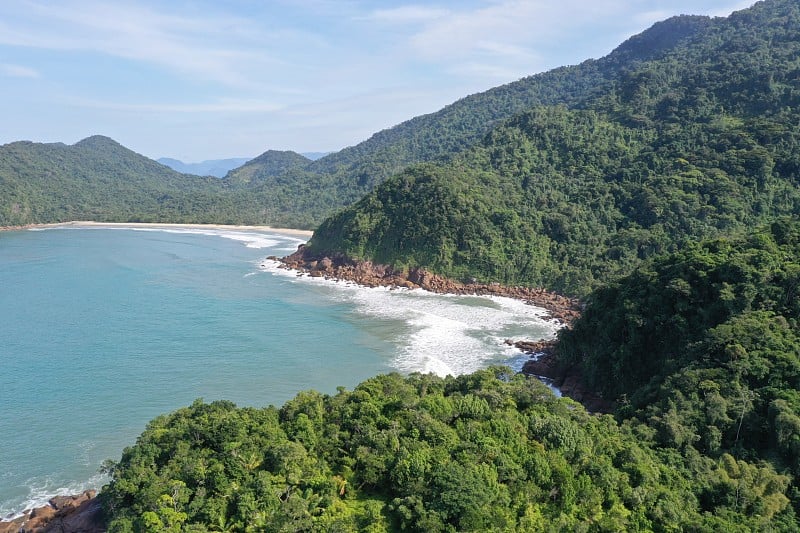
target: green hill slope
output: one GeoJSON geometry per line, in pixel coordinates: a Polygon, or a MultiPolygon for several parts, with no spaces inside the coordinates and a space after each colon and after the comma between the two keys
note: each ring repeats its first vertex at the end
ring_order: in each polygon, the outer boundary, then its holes
{"type": "Polygon", "coordinates": [[[311,160],[293,151],[282,151],[268,150],[257,157],[228,172],[224,179],[232,185],[251,185],[262,182],[295,169],[303,169],[310,164],[311,160]]]}
{"type": "Polygon", "coordinates": [[[223,189],[218,179],[185,175],[129,150],[107,137],[93,136],[73,145],[18,142],[0,146],[0,225],[16,225],[86,219],[100,221],[220,222],[232,209],[230,201],[219,196],[223,189]]]}
{"type": "MultiPolygon", "coordinates": [[[[646,264],[628,276],[591,294],[585,312],[571,330],[562,330],[558,347],[560,363],[580,368],[589,387],[618,402],[618,417],[636,419],[652,428],[649,439],[658,446],[681,451],[682,455],[701,454],[720,459],[724,454],[768,461],[777,470],[792,474],[791,498],[796,511],[800,509],[800,301],[797,290],[800,279],[800,222],[780,219],[761,231],[733,239],[721,239],[695,244],[683,251],[646,264]]],[[[709,500],[719,501],[732,496],[715,494],[709,500]]]]}
{"type": "Polygon", "coordinates": [[[490,369],[470,375],[442,379],[431,375],[382,375],[329,397],[313,391],[301,393],[281,408],[237,408],[229,402],[195,403],[190,407],[156,419],[111,468],[112,481],[100,495],[111,520],[109,531],[410,531],[439,532],[474,531],[791,531],[797,526],[785,495],[789,479],[768,466],[723,455],[719,460],[697,455],[685,457],[651,447],[644,438],[648,427],[617,423],[609,416],[591,416],[571,400],[558,399],[537,379],[511,375],[509,369],[490,369]]]}
{"type": "MultiPolygon", "coordinates": [[[[577,108],[541,105],[517,116],[490,131],[478,145],[442,163],[415,166],[386,181],[358,203],[323,222],[308,247],[315,253],[338,254],[402,266],[422,266],[444,275],[516,284],[539,285],[581,295],[603,280],[628,272],[643,258],[677,249],[693,240],[735,232],[800,209],[800,89],[797,59],[800,54],[800,5],[790,0],[767,0],[725,19],[714,19],[652,60],[639,62],[623,72],[610,88],[587,99],[577,108]]],[[[617,50],[622,54],[642,40],[660,40],[646,33],[617,50]]]]}
{"type": "Polygon", "coordinates": [[[708,17],[681,16],[662,22],[641,35],[628,41],[606,57],[528,77],[515,82],[466,97],[434,113],[414,118],[389,129],[379,132],[360,144],[326,156],[303,168],[299,165],[285,173],[274,173],[269,161],[248,163],[246,172],[263,176],[264,180],[251,187],[267,210],[285,217],[293,217],[301,225],[315,225],[337,209],[354,203],[390,176],[415,163],[437,160],[465,150],[477,142],[497,124],[536,105],[561,104],[578,107],[594,96],[606,93],[624,71],[643,61],[661,57],[682,42],[703,31],[712,21],[708,17]],[[315,193],[315,201],[309,202],[308,192],[315,193]]]}

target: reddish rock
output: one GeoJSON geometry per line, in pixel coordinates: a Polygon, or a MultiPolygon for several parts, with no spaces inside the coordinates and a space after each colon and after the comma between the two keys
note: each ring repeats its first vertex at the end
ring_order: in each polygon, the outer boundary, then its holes
{"type": "MultiPolygon", "coordinates": [[[[466,284],[437,275],[422,268],[413,268],[406,271],[395,271],[391,266],[376,264],[369,261],[352,261],[344,257],[318,257],[309,252],[305,245],[301,245],[296,252],[279,260],[285,268],[307,273],[315,277],[323,276],[327,279],[350,281],[369,287],[385,286],[393,288],[400,287],[411,289],[419,288],[438,293],[473,295],[491,295],[511,297],[547,310],[549,318],[557,320],[566,328],[580,315],[582,308],[580,301],[539,288],[512,286],[507,287],[497,283],[479,283],[473,278],[466,284]]],[[[519,341],[510,343],[526,353],[537,354],[537,358],[525,363],[522,373],[551,378],[564,394],[584,403],[591,411],[608,412],[612,407],[610,403],[605,401],[584,388],[579,373],[558,368],[554,354],[555,341],[519,341]],[[560,387],[566,383],[566,388],[560,387]]]]}
{"type": "Polygon", "coordinates": [[[50,504],[50,505],[34,509],[29,516],[31,522],[37,521],[35,522],[46,523],[55,516],[57,512],[57,508],[50,504]]]}
{"type": "Polygon", "coordinates": [[[72,507],[70,512],[59,514],[47,523],[45,527],[40,531],[43,533],[104,533],[106,530],[103,518],[102,508],[99,501],[95,498],[84,501],[76,507],[72,507]]]}
{"type": "Polygon", "coordinates": [[[25,515],[10,522],[0,522],[0,533],[102,533],[106,531],[101,505],[95,497],[97,491],[89,490],[77,495],[69,496],[58,496],[51,499],[47,505],[26,512],[25,515]]]}
{"type": "Polygon", "coordinates": [[[0,533],[18,533],[23,524],[27,520],[27,516],[23,516],[11,521],[0,522],[0,533]]]}
{"type": "Polygon", "coordinates": [[[301,245],[296,252],[280,260],[285,268],[297,270],[318,277],[350,281],[372,287],[380,286],[414,288],[418,287],[432,292],[471,295],[492,295],[512,297],[547,310],[550,318],[556,319],[567,327],[580,315],[581,305],[579,301],[539,288],[532,288],[516,286],[507,287],[495,282],[487,284],[472,279],[466,284],[437,275],[422,268],[413,268],[404,272],[396,271],[389,265],[376,264],[369,261],[352,261],[343,257],[318,257],[309,252],[305,245],[301,245]]]}

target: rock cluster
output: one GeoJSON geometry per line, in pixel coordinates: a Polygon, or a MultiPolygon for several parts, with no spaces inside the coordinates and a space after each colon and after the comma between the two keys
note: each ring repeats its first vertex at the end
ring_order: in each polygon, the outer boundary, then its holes
{"type": "Polygon", "coordinates": [[[0,533],[48,533],[52,532],[67,533],[100,533],[106,531],[102,515],[101,505],[95,497],[97,491],[89,490],[80,494],[71,496],[58,496],[50,499],[48,505],[27,511],[21,516],[11,521],[0,522],[0,533]]]}
{"type": "Polygon", "coordinates": [[[567,326],[580,315],[581,309],[579,301],[539,288],[532,288],[517,286],[504,286],[497,283],[462,283],[430,272],[422,268],[414,268],[407,270],[396,270],[386,265],[375,264],[369,261],[353,261],[341,256],[315,256],[302,244],[295,253],[283,258],[270,257],[280,261],[287,268],[307,273],[313,277],[351,281],[367,287],[385,286],[389,287],[420,288],[437,293],[473,295],[492,295],[509,297],[522,300],[547,310],[550,318],[556,319],[567,326]]]}
{"type": "MultiPolygon", "coordinates": [[[[511,297],[547,310],[549,317],[558,321],[565,327],[569,327],[580,315],[582,308],[579,301],[539,288],[515,287],[504,286],[497,283],[464,283],[443,277],[421,268],[405,270],[395,270],[391,266],[376,264],[369,261],[354,261],[342,256],[316,256],[302,244],[295,253],[283,258],[269,257],[282,263],[285,268],[303,272],[313,277],[350,281],[366,287],[386,286],[391,287],[420,288],[437,293],[475,295],[491,295],[511,297]]],[[[506,342],[533,357],[523,365],[522,373],[551,379],[562,394],[582,403],[591,412],[611,412],[613,405],[587,389],[582,383],[581,374],[575,369],[566,369],[559,367],[555,354],[556,340],[534,341],[511,341],[506,342]]]]}

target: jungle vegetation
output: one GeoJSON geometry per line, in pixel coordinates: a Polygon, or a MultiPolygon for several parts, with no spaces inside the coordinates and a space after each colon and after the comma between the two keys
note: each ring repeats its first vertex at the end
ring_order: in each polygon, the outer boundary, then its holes
{"type": "MultiPolygon", "coordinates": [[[[584,100],[580,105],[535,106],[490,130],[478,144],[444,162],[416,164],[379,185],[373,192],[320,224],[309,246],[319,254],[339,254],[408,268],[420,266],[449,277],[546,287],[582,297],[602,282],[628,273],[645,258],[678,250],[696,240],[734,234],[785,215],[797,215],[800,204],[800,72],[796,60],[800,52],[800,4],[783,0],[768,0],[724,19],[714,19],[658,59],[639,62],[622,72],[608,90],[584,100]]],[[[636,48],[647,33],[625,46],[636,48]]],[[[678,18],[661,24],[678,24],[678,18]]]]}

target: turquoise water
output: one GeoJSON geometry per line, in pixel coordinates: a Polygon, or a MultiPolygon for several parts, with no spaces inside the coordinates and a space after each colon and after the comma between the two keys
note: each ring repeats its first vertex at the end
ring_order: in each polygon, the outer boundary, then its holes
{"type": "Polygon", "coordinates": [[[338,386],[352,387],[370,376],[389,371],[463,374],[494,363],[519,365],[524,358],[503,343],[504,338],[540,338],[552,335],[555,326],[541,319],[542,310],[508,299],[433,295],[420,291],[372,289],[305,277],[278,268],[267,256],[291,253],[301,241],[293,237],[248,231],[64,228],[33,231],[0,232],[0,512],[0,518],[41,503],[53,495],[100,487],[105,480],[97,471],[104,458],[118,459],[123,448],[133,442],[149,420],[199,399],[229,399],[242,406],[280,405],[299,391],[311,388],[333,394],[338,386]]]}

